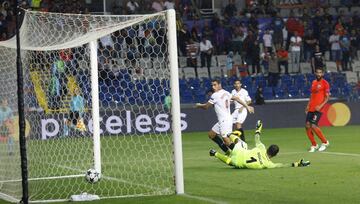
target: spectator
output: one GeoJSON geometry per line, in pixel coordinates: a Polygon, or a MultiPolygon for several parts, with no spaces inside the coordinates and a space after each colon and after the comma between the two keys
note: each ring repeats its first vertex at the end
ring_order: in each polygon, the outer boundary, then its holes
{"type": "Polygon", "coordinates": [[[242,46],[243,48],[243,42],[246,37],[242,32],[241,30],[239,33],[234,33],[234,37],[233,35],[231,43],[231,48],[230,50],[234,52],[235,55],[237,53],[243,57],[242,46]]]}
{"type": "Polygon", "coordinates": [[[300,73],[300,60],[301,48],[302,38],[299,36],[297,31],[295,31],[293,36],[290,38],[291,54],[291,58],[292,70],[295,72],[300,73]]]}
{"type": "Polygon", "coordinates": [[[225,7],[224,12],[224,18],[230,20],[237,12],[236,4],[235,4],[234,0],[229,0],[229,4],[225,7]]]}
{"type": "Polygon", "coordinates": [[[345,29],[343,25],[342,19],[343,18],[339,17],[335,26],[335,31],[339,36],[343,36],[345,33],[345,29]]]}
{"type": "Polygon", "coordinates": [[[140,9],[139,5],[136,1],[132,0],[129,0],[126,5],[127,9],[127,13],[130,14],[134,14],[138,13],[139,9],[140,9]]]}
{"type": "Polygon", "coordinates": [[[277,47],[283,46],[283,31],[282,31],[284,27],[284,22],[282,18],[276,13],[272,20],[271,24],[271,28],[273,31],[273,42],[276,48],[277,47]]]}
{"type": "Polygon", "coordinates": [[[175,9],[175,2],[174,4],[173,0],[167,0],[163,3],[165,4],[163,5],[165,10],[174,9],[175,9]]]}
{"type": "Polygon", "coordinates": [[[310,62],[312,56],[315,51],[315,46],[317,42],[317,41],[314,36],[312,30],[309,30],[305,36],[304,39],[304,61],[306,62],[310,62]]]}
{"type": "Polygon", "coordinates": [[[200,34],[198,31],[198,25],[196,24],[194,24],[191,30],[191,39],[192,37],[193,41],[198,42],[200,42],[201,39],[200,34]]]}
{"type": "Polygon", "coordinates": [[[197,66],[197,59],[199,51],[199,49],[198,44],[194,42],[190,37],[186,45],[187,66],[189,67],[193,67],[194,68],[196,77],[198,77],[197,66]]]}
{"type": "Polygon", "coordinates": [[[280,47],[277,52],[278,64],[278,69],[280,74],[281,72],[281,66],[284,66],[285,70],[285,74],[289,74],[288,71],[288,51],[286,50],[282,47],[280,47]]]}
{"type": "Polygon", "coordinates": [[[204,25],[202,32],[202,36],[205,37],[207,37],[209,39],[213,39],[213,31],[209,25],[208,21],[206,21],[205,20],[204,25]]]}
{"type": "Polygon", "coordinates": [[[233,76],[234,75],[233,71],[233,67],[234,63],[233,56],[234,55],[232,51],[230,51],[227,56],[226,65],[227,73],[227,77],[229,78],[233,76]]]}
{"type": "Polygon", "coordinates": [[[320,49],[319,45],[316,45],[315,48],[315,52],[313,53],[311,63],[312,61],[312,73],[315,73],[315,69],[318,68],[325,68],[325,63],[324,56],[320,49]]]}
{"type": "Polygon", "coordinates": [[[7,28],[6,30],[7,26],[7,23],[3,14],[1,12],[0,14],[0,33],[2,33],[6,32],[7,28]]]}
{"type": "Polygon", "coordinates": [[[162,11],[164,10],[163,3],[161,0],[154,0],[151,7],[153,10],[153,11],[158,12],[162,11]]]}
{"type": "Polygon", "coordinates": [[[278,60],[275,53],[273,51],[271,54],[270,52],[269,62],[268,60],[269,68],[269,76],[268,74],[269,86],[272,87],[277,87],[278,80],[279,76],[279,73],[278,60]]]}
{"type": "Polygon", "coordinates": [[[209,76],[211,79],[211,75],[210,70],[212,57],[213,51],[213,46],[211,42],[205,36],[200,43],[200,53],[201,63],[201,67],[205,67],[205,61],[206,59],[206,63],[208,70],[209,76]]]}
{"type": "Polygon", "coordinates": [[[286,49],[289,50],[290,42],[290,40],[297,28],[298,21],[294,16],[294,12],[292,11],[291,10],[290,15],[287,21],[286,22],[286,29],[288,32],[288,38],[287,42],[286,49]]]}
{"type": "Polygon", "coordinates": [[[31,6],[32,10],[38,11],[39,9],[40,11],[40,5],[42,0],[32,0],[31,2],[31,6]]]}
{"type": "Polygon", "coordinates": [[[272,38],[272,34],[271,34],[269,29],[266,29],[264,36],[263,34],[263,39],[264,49],[268,52],[272,52],[273,42],[272,38]]]}
{"type": "Polygon", "coordinates": [[[226,46],[225,41],[228,36],[227,36],[225,28],[223,25],[223,24],[222,20],[219,24],[219,26],[215,29],[214,38],[214,42],[217,54],[223,54],[226,46]]]}
{"type": "Polygon", "coordinates": [[[350,51],[351,55],[350,53],[351,59],[352,61],[356,59],[358,59],[357,53],[359,45],[359,41],[360,39],[356,32],[357,31],[353,29],[352,31],[351,29],[350,44],[351,44],[350,51]]]}
{"type": "Polygon", "coordinates": [[[261,86],[257,87],[257,89],[255,95],[255,104],[258,105],[264,105],[265,103],[263,94],[263,90],[261,86]]]}
{"type": "Polygon", "coordinates": [[[330,45],[331,43],[331,60],[336,62],[337,69],[339,73],[340,71],[340,63],[342,60],[342,55],[340,43],[340,35],[339,35],[336,30],[330,37],[329,40],[330,45]]]}
{"type": "Polygon", "coordinates": [[[191,40],[191,34],[186,24],[185,23],[182,29],[178,31],[178,42],[179,48],[181,52],[184,55],[182,56],[186,56],[187,51],[186,50],[186,41],[187,43],[190,38],[191,40]]]}
{"type": "Polygon", "coordinates": [[[313,32],[314,38],[319,39],[320,37],[320,30],[321,32],[322,25],[325,20],[325,18],[324,17],[321,9],[317,9],[315,15],[312,19],[313,25],[313,32]]]}
{"type": "Polygon", "coordinates": [[[249,30],[248,35],[245,39],[244,42],[243,50],[245,53],[245,60],[246,64],[251,65],[253,70],[252,74],[259,73],[260,73],[260,49],[257,37],[253,32],[252,30],[249,30]]]}
{"type": "Polygon", "coordinates": [[[7,40],[7,34],[4,32],[1,34],[0,41],[4,41],[7,40]]]}
{"type": "Polygon", "coordinates": [[[345,33],[340,39],[340,43],[342,55],[342,60],[341,62],[343,71],[348,71],[351,66],[351,64],[349,68],[348,66],[350,62],[350,48],[351,44],[350,43],[350,39],[346,32],[345,33]]]}

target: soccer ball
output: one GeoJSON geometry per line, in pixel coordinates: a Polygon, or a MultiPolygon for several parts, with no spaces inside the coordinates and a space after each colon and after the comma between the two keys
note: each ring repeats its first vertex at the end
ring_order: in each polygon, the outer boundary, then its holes
{"type": "Polygon", "coordinates": [[[95,183],[99,181],[101,177],[100,173],[98,172],[94,169],[90,169],[88,170],[87,171],[85,177],[86,180],[90,183],[95,183]]]}

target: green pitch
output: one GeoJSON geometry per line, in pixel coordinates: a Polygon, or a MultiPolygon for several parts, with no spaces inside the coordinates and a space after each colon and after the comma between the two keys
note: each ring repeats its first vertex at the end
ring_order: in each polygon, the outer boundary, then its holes
{"type": "MultiPolygon", "coordinates": [[[[280,147],[279,155],[272,160],[276,162],[292,162],[302,158],[311,161],[311,166],[304,168],[291,168],[260,170],[244,170],[234,169],[209,156],[208,151],[212,148],[219,149],[213,142],[208,139],[206,133],[183,133],[184,171],[186,196],[174,196],[176,195],[129,198],[103,200],[91,203],[186,203],[312,203],[359,203],[360,196],[360,126],[336,127],[324,127],[323,131],[328,138],[331,146],[323,153],[307,153],[306,151],[310,144],[303,128],[273,129],[267,129],[265,123],[262,137],[262,141],[266,146],[277,143],[280,147]]],[[[248,130],[245,135],[250,148],[253,148],[253,130],[248,130]]],[[[115,185],[116,181],[105,184],[98,183],[94,185],[115,185]]],[[[61,193],[61,186],[57,186],[52,189],[61,193]]],[[[44,191],[52,191],[48,185],[44,191]]],[[[114,169],[114,176],[119,173],[114,169]]],[[[65,182],[61,185],[72,185],[65,182]]],[[[79,179],[80,183],[84,181],[79,179]]]]}

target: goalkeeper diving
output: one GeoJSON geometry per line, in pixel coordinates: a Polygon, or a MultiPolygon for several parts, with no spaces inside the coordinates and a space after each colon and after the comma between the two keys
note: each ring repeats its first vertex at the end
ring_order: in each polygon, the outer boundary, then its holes
{"type": "Polygon", "coordinates": [[[262,120],[258,120],[256,125],[255,138],[255,143],[256,147],[252,149],[248,150],[247,148],[247,144],[239,138],[232,134],[228,137],[236,144],[229,156],[220,153],[215,150],[210,150],[210,156],[214,156],[223,162],[230,166],[235,166],[233,167],[244,169],[244,168],[251,169],[281,168],[282,167],[302,167],[309,166],[310,162],[302,159],[296,162],[290,163],[272,163],[271,158],[275,157],[279,151],[279,147],[276,145],[270,145],[268,149],[266,149],[264,144],[260,141],[260,137],[263,125],[261,121],[262,120]]]}

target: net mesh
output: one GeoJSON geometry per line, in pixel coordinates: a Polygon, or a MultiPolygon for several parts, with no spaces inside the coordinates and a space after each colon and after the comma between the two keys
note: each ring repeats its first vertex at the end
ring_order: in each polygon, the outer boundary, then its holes
{"type": "MultiPolygon", "coordinates": [[[[172,146],[172,138],[170,132],[169,73],[166,13],[138,16],[101,16],[58,14],[25,11],[24,19],[20,30],[22,51],[27,129],[26,133],[29,171],[29,186],[30,200],[36,201],[45,200],[65,200],[74,194],[87,193],[96,194],[103,198],[140,195],[157,195],[174,193],[172,146]],[[100,182],[93,184],[87,183],[84,178],[86,170],[93,167],[93,148],[91,106],[92,101],[91,94],[90,49],[88,43],[93,40],[97,41],[98,60],[101,143],[101,155],[102,177],[100,182]]],[[[3,103],[0,115],[1,122],[0,161],[0,195],[20,200],[21,194],[21,180],[18,140],[17,131],[8,131],[17,127],[16,68],[15,38],[0,43],[1,89],[0,95],[3,103]]]]}

